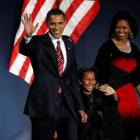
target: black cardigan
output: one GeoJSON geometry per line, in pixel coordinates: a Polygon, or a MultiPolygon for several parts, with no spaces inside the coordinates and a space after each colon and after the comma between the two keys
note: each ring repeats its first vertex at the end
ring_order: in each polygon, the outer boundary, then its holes
{"type": "Polygon", "coordinates": [[[139,84],[140,82],[140,52],[136,45],[134,43],[130,42],[131,46],[131,52],[129,53],[125,53],[120,51],[115,45],[112,40],[107,40],[101,47],[98,52],[95,62],[94,67],[96,67],[99,71],[99,81],[101,84],[108,83],[109,80],[112,67],[111,61],[116,58],[122,56],[120,57],[132,58],[136,59],[137,65],[136,69],[129,74],[128,82],[132,83],[135,86],[139,84]]]}

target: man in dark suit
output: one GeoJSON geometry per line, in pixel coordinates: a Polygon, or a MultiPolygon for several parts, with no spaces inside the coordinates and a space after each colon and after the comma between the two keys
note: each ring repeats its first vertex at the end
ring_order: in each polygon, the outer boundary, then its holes
{"type": "Polygon", "coordinates": [[[74,51],[75,46],[73,42],[70,37],[66,36],[62,36],[62,35],[66,22],[64,13],[58,9],[53,9],[48,12],[46,20],[46,23],[49,30],[45,35],[37,36],[32,36],[32,33],[36,30],[37,26],[33,26],[31,15],[25,14],[24,16],[23,23],[25,32],[25,36],[22,40],[20,44],[20,50],[19,48],[20,53],[29,57],[30,58],[34,73],[34,79],[29,91],[25,108],[25,114],[29,115],[31,119],[32,129],[32,140],[51,140],[56,129],[57,133],[60,140],[78,140],[77,132],[78,114],[80,115],[83,122],[86,122],[87,116],[83,110],[83,106],[80,94],[78,87],[77,73],[77,69],[74,51]],[[61,52],[57,52],[57,47],[59,46],[61,52]],[[61,53],[61,63],[59,59],[61,53]]]}

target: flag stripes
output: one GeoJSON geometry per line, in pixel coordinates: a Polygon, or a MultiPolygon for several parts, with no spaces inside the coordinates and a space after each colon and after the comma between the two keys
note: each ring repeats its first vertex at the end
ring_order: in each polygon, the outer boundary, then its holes
{"type": "MultiPolygon", "coordinates": [[[[67,24],[64,30],[64,34],[67,35],[71,36],[74,42],[77,43],[77,42],[83,33],[87,28],[93,20],[97,14],[100,8],[99,1],[97,0],[59,0],[59,7],[64,13],[65,11],[67,24]]],[[[29,58],[20,54],[19,51],[19,44],[24,35],[24,28],[22,22],[20,22],[19,28],[16,35],[13,47],[13,50],[10,58],[9,67],[9,72],[10,72],[20,77],[26,81],[27,82],[31,84],[33,79],[33,70],[29,58]]],[[[49,10],[57,7],[57,0],[24,0],[22,11],[21,19],[22,19],[24,14],[27,13],[32,15],[32,19],[35,26],[38,22],[38,26],[36,30],[33,34],[34,35],[39,35],[43,34],[47,32],[47,28],[45,22],[46,16],[49,10]]]]}
{"type": "MultiPolygon", "coordinates": [[[[73,10],[73,15],[71,15],[71,17],[68,22],[65,28],[64,32],[65,34],[70,33],[67,35],[71,35],[73,33],[74,29],[79,27],[79,23],[84,16],[85,14],[86,16],[87,11],[91,8],[92,4],[92,2],[95,2],[93,1],[83,1],[79,6],[78,8],[73,10]]],[[[71,8],[72,10],[72,7],[71,8]]]]}

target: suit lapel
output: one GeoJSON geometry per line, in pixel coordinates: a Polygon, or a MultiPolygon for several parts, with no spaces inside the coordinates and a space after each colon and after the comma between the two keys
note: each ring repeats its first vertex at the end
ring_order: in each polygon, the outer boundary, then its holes
{"type": "Polygon", "coordinates": [[[49,53],[48,54],[50,55],[50,59],[52,59],[52,63],[54,66],[57,72],[58,72],[58,67],[57,60],[57,56],[55,48],[51,39],[48,33],[45,35],[45,38],[46,48],[49,53]]]}
{"type": "Polygon", "coordinates": [[[70,55],[71,47],[69,42],[66,38],[62,37],[63,40],[65,45],[66,52],[67,62],[66,67],[64,71],[65,74],[65,72],[68,68],[70,64],[70,60],[71,56],[70,55]]]}
{"type": "MultiPolygon", "coordinates": [[[[46,48],[46,50],[50,56],[50,59],[52,59],[52,63],[54,66],[58,74],[59,72],[58,71],[57,56],[55,48],[51,39],[48,33],[44,36],[44,41],[46,48]]],[[[70,41],[66,38],[62,36],[62,40],[64,41],[66,52],[67,62],[66,67],[63,74],[65,73],[65,70],[66,72],[71,62],[71,45],[70,41]]]]}

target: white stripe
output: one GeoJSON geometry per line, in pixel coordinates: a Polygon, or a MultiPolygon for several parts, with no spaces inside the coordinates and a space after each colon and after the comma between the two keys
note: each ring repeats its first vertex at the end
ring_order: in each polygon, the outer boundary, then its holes
{"type": "Polygon", "coordinates": [[[74,30],[76,26],[77,26],[80,21],[86,14],[93,5],[95,2],[96,1],[83,1],[79,8],[76,9],[78,10],[76,10],[67,24],[64,30],[64,33],[63,34],[70,36],[74,30]]]}
{"type": "MultiPolygon", "coordinates": [[[[34,8],[35,8],[37,1],[38,0],[30,0],[22,14],[21,20],[22,19],[24,14],[27,13],[32,13],[34,8]]],[[[14,43],[14,47],[17,41],[20,37],[24,30],[23,24],[24,23],[20,22],[20,25],[16,34],[15,40],[14,43]]]]}
{"type": "Polygon", "coordinates": [[[18,54],[18,55],[15,60],[11,66],[9,71],[14,74],[17,75],[19,75],[19,73],[23,65],[25,60],[26,60],[26,56],[22,55],[23,54],[18,54]]]}
{"type": "Polygon", "coordinates": [[[63,0],[60,5],[59,8],[65,13],[70,6],[74,0],[63,0]]]}
{"type": "Polygon", "coordinates": [[[39,12],[38,13],[38,14],[35,19],[34,21],[34,25],[36,25],[38,22],[38,26],[36,30],[33,34],[36,34],[40,28],[42,24],[46,18],[46,16],[49,10],[51,10],[56,0],[46,0],[42,6],[39,12]]]}
{"type": "Polygon", "coordinates": [[[30,83],[33,73],[33,71],[31,63],[30,63],[29,67],[26,73],[25,80],[26,82],[30,83]]]}

